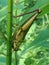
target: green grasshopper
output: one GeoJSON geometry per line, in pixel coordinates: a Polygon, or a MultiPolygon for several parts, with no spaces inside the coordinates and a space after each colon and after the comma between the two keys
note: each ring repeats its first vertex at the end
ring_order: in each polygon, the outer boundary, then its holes
{"type": "MultiPolygon", "coordinates": [[[[29,18],[31,18],[26,21],[26,23],[22,25],[17,32],[17,34],[16,34],[16,31],[15,34],[13,36],[12,46],[15,51],[18,51],[19,47],[24,39],[30,27],[38,15],[42,11],[39,9],[35,11],[35,14],[29,18]]],[[[20,16],[25,15],[25,14],[20,15],[20,16]]],[[[26,13],[26,14],[29,14],[29,13],[26,13]]],[[[18,15],[17,17],[19,17],[18,15]]],[[[32,13],[30,12],[30,13],[32,13]]]]}

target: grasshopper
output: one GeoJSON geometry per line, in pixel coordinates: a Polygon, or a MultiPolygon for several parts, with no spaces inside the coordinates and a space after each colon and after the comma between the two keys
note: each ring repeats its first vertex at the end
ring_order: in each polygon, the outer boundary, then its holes
{"type": "MultiPolygon", "coordinates": [[[[18,33],[13,35],[12,48],[16,51],[18,51],[19,47],[24,39],[30,27],[38,15],[41,11],[39,8],[38,10],[36,10],[34,15],[30,17],[31,18],[27,20],[26,23],[21,26],[17,32],[18,33]]],[[[19,15],[22,16],[26,14],[21,14],[23,15],[19,15]]],[[[29,14],[29,13],[25,13],[28,14],[29,14]]],[[[31,13],[33,12],[29,12],[31,13]]],[[[19,17],[18,15],[17,17],[19,17]]]]}

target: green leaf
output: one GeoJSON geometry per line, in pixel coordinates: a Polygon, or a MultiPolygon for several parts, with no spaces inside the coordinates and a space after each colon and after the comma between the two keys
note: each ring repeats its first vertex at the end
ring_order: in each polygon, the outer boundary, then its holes
{"type": "Polygon", "coordinates": [[[27,57],[29,58],[26,58],[24,62],[25,64],[26,65],[33,65],[34,61],[35,60],[31,59],[31,57],[27,57]]]}
{"type": "Polygon", "coordinates": [[[49,2],[46,6],[45,4],[45,7],[42,8],[42,12],[38,15],[40,16],[43,16],[44,14],[49,13],[49,2]]]}
{"type": "Polygon", "coordinates": [[[5,63],[6,62],[6,58],[4,57],[0,57],[0,62],[5,63]]]}
{"type": "MultiPolygon", "coordinates": [[[[46,14],[47,12],[48,14],[49,9],[48,7],[48,12],[47,9],[44,8],[47,6],[49,5],[47,5],[49,2],[49,0],[38,0],[34,6],[35,7],[30,8],[27,10],[25,11],[29,12],[40,8],[43,12],[44,10],[43,9],[45,9],[46,12],[47,10],[46,14]]],[[[27,19],[31,17],[30,16],[34,15],[32,14],[34,13],[27,15],[23,16],[22,20],[16,23],[18,24],[21,26],[22,24],[23,26],[24,21],[25,23],[27,19]],[[21,24],[19,24],[19,23],[20,23],[21,24]]],[[[41,13],[43,16],[42,12],[41,13]]],[[[45,13],[44,13],[44,14],[45,14],[45,13]]]]}
{"type": "Polygon", "coordinates": [[[6,6],[0,10],[0,21],[1,21],[6,18],[7,14],[7,6],[6,6]]]}
{"type": "Polygon", "coordinates": [[[45,29],[41,31],[34,41],[33,41],[22,51],[22,55],[23,55],[31,49],[33,48],[33,49],[37,47],[43,46],[49,49],[49,41],[47,41],[49,38],[49,26],[45,28],[43,28],[45,29]]]}
{"type": "Polygon", "coordinates": [[[5,16],[0,18],[0,22],[6,18],[6,14],[5,16]]]}

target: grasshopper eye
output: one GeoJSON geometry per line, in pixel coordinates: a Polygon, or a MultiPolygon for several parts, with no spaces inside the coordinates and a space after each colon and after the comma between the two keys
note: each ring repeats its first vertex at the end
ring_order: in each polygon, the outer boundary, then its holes
{"type": "Polygon", "coordinates": [[[42,10],[40,9],[38,9],[39,14],[42,10]]]}

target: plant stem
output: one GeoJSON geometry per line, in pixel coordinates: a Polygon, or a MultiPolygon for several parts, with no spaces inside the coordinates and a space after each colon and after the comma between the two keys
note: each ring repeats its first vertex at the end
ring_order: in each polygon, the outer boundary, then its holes
{"type": "Polygon", "coordinates": [[[11,65],[12,55],[12,12],[13,8],[12,10],[13,0],[8,0],[8,15],[7,28],[7,64],[5,65],[11,65]]]}
{"type": "Polygon", "coordinates": [[[19,57],[16,51],[15,52],[15,65],[19,65],[19,57]]]}

